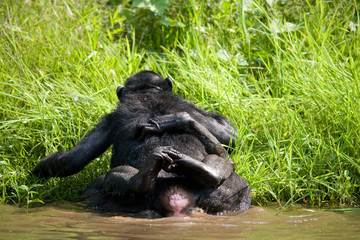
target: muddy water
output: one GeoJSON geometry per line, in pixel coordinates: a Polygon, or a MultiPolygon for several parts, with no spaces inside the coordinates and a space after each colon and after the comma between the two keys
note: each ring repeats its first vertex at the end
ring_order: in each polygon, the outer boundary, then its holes
{"type": "Polygon", "coordinates": [[[0,205],[0,239],[207,239],[329,239],[360,239],[360,212],[331,212],[297,207],[279,214],[277,209],[255,207],[245,211],[221,216],[212,216],[200,213],[196,213],[189,217],[171,218],[149,219],[127,216],[108,216],[86,211],[83,207],[70,203],[62,202],[38,208],[29,209],[27,213],[22,209],[7,205],[0,205]]]}

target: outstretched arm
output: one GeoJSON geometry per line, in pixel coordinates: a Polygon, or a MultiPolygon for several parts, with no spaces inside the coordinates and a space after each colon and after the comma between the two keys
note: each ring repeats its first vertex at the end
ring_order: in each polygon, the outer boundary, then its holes
{"type": "Polygon", "coordinates": [[[111,127],[110,120],[108,115],[92,130],[88,133],[86,135],[76,146],[71,149],[64,152],[60,151],[49,155],[41,160],[31,172],[35,175],[43,178],[56,177],[64,177],[75,174],[81,170],[91,161],[95,158],[101,155],[111,144],[110,137],[111,131],[111,127]]]}

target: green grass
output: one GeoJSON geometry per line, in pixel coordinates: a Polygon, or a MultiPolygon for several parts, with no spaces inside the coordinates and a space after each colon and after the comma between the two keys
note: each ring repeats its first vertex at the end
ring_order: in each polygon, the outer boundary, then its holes
{"type": "Polygon", "coordinates": [[[279,1],[271,6],[265,1],[187,1],[181,4],[171,0],[164,13],[153,14],[150,10],[133,6],[128,1],[119,6],[119,1],[91,1],[79,0],[55,1],[45,0],[31,1],[16,0],[0,2],[0,130],[0,202],[22,204],[60,200],[75,200],[94,178],[109,169],[110,150],[78,174],[67,178],[44,181],[29,177],[29,172],[41,158],[52,152],[71,148],[105,114],[115,108],[117,100],[115,90],[131,74],[144,69],[150,69],[175,79],[175,91],[204,109],[219,112],[227,116],[237,128],[242,146],[232,156],[237,165],[237,172],[250,183],[253,194],[253,203],[261,205],[275,201],[283,206],[295,202],[318,206],[346,204],[358,206],[360,202],[360,136],[360,61],[360,15],[358,1],[279,1]]]}

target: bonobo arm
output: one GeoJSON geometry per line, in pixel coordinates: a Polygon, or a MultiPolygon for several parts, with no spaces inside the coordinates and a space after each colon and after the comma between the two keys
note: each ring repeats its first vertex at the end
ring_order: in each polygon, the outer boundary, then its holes
{"type": "Polygon", "coordinates": [[[204,126],[218,139],[221,144],[227,145],[231,147],[235,147],[236,145],[237,135],[237,131],[231,123],[229,123],[228,119],[220,115],[214,113],[208,112],[202,109],[197,108],[196,111],[191,111],[191,114],[197,122],[204,126]]]}
{"type": "Polygon", "coordinates": [[[216,186],[220,184],[226,179],[227,179],[234,170],[234,165],[232,160],[228,160],[217,155],[213,154],[209,155],[202,161],[196,160],[189,156],[184,154],[179,153],[171,160],[173,160],[171,164],[167,164],[162,168],[166,171],[186,176],[192,179],[196,182],[197,186],[206,187],[211,187],[216,186]]]}
{"type": "Polygon", "coordinates": [[[165,132],[182,132],[191,134],[197,137],[201,142],[204,146],[208,154],[215,154],[221,157],[227,157],[227,153],[217,138],[204,126],[192,118],[188,113],[184,112],[179,113],[166,115],[155,117],[157,118],[152,119],[147,123],[141,123],[136,126],[134,133],[134,137],[142,136],[142,137],[148,134],[157,133],[159,134],[165,132]]]}
{"type": "Polygon", "coordinates": [[[141,194],[145,194],[149,193],[153,191],[157,180],[158,175],[161,169],[168,165],[172,163],[173,158],[177,157],[178,152],[172,148],[167,146],[159,146],[161,147],[156,147],[148,157],[145,163],[137,175],[136,175],[130,180],[131,184],[135,190],[136,193],[141,194]]]}
{"type": "Polygon", "coordinates": [[[64,152],[60,151],[49,155],[41,160],[32,171],[32,174],[43,178],[56,177],[64,177],[75,174],[81,170],[91,161],[95,158],[102,154],[111,144],[110,138],[111,130],[111,126],[109,116],[105,116],[102,122],[101,122],[82,139],[76,146],[71,149],[64,152]]]}
{"type": "Polygon", "coordinates": [[[153,133],[160,133],[174,131],[179,131],[189,133],[197,137],[203,144],[208,155],[203,159],[198,160],[184,154],[178,153],[172,157],[173,163],[163,168],[166,171],[189,176],[202,186],[214,186],[220,183],[228,177],[234,170],[234,164],[231,159],[227,160],[227,153],[217,138],[212,135],[208,129],[196,121],[186,112],[181,113],[173,114],[161,116],[151,120],[147,123],[137,125],[135,131],[134,136],[150,134],[153,133]]]}
{"type": "Polygon", "coordinates": [[[110,170],[107,174],[104,181],[104,188],[106,193],[110,193],[113,195],[130,195],[134,194],[139,195],[146,195],[150,193],[154,190],[155,185],[157,181],[158,175],[164,166],[167,166],[173,162],[172,158],[176,158],[178,156],[178,152],[172,148],[167,146],[161,146],[155,148],[149,155],[144,164],[142,168],[138,170],[130,166],[119,166],[110,170]]]}

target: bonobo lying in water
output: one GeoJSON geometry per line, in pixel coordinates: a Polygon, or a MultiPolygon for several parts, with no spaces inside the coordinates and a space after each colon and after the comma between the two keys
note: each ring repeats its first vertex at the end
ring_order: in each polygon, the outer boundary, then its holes
{"type": "Polygon", "coordinates": [[[236,136],[236,131],[224,116],[200,109],[191,103],[172,93],[172,81],[168,78],[164,79],[159,75],[150,71],[142,71],[131,76],[126,82],[124,87],[118,87],[117,92],[120,103],[115,111],[104,116],[101,122],[93,129],[73,148],[64,152],[59,151],[48,156],[41,160],[35,168],[32,173],[43,178],[54,177],[64,177],[77,173],[82,169],[92,160],[100,155],[112,144],[112,151],[111,170],[105,175],[98,177],[89,187],[84,195],[90,206],[103,211],[115,211],[138,212],[149,209],[154,210],[163,216],[184,216],[191,208],[198,207],[211,214],[235,211],[249,208],[251,199],[249,184],[235,172],[233,163],[222,144],[235,146],[236,136]]]}

